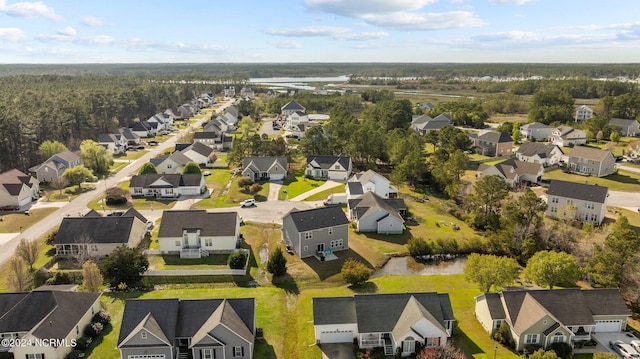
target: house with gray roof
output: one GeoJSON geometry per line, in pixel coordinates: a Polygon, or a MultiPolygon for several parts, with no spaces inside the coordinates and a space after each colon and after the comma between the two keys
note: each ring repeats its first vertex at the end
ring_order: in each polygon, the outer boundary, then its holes
{"type": "Polygon", "coordinates": [[[52,290],[39,290],[30,292],[6,293],[0,293],[0,337],[4,339],[19,339],[34,345],[0,346],[0,354],[13,358],[42,358],[63,359],[73,348],[72,343],[83,335],[84,329],[91,321],[94,315],[101,310],[100,293],[75,292],[52,290]],[[49,340],[51,344],[45,344],[44,340],[49,340]],[[66,342],[68,345],[59,345],[66,342]]]}
{"type": "Polygon", "coordinates": [[[70,151],[66,150],[52,156],[44,162],[30,168],[29,172],[41,182],[45,182],[49,183],[55,180],[59,180],[66,169],[80,165],[80,156],[70,151]]]}
{"type": "Polygon", "coordinates": [[[503,132],[498,133],[496,132],[485,132],[472,139],[477,152],[483,155],[495,157],[507,156],[511,156],[514,142],[510,134],[503,132]]]}
{"type": "Polygon", "coordinates": [[[296,254],[301,258],[305,258],[314,256],[320,260],[327,260],[336,259],[334,252],[345,250],[349,249],[348,234],[349,221],[340,206],[331,206],[304,210],[298,210],[294,208],[283,217],[282,237],[282,241],[291,247],[296,254]]]}
{"type": "Polygon", "coordinates": [[[424,347],[444,347],[451,337],[453,325],[455,320],[449,296],[445,293],[425,292],[419,293],[384,294],[357,294],[352,297],[317,297],[312,300],[315,336],[317,344],[342,343],[351,343],[356,342],[361,349],[382,347],[387,356],[393,356],[398,348],[402,356],[414,355],[417,343],[424,347]]]}
{"type": "Polygon", "coordinates": [[[551,126],[538,122],[533,122],[520,126],[519,130],[521,134],[523,139],[533,140],[540,141],[545,141],[552,135],[555,128],[551,126]]]}
{"type": "Polygon", "coordinates": [[[182,195],[200,195],[206,191],[206,187],[204,177],[200,174],[146,174],[144,175],[135,175],[131,177],[130,184],[130,193],[132,197],[141,196],[163,198],[176,198],[182,195]]]}
{"type": "Polygon", "coordinates": [[[202,359],[225,358],[253,358],[254,344],[256,332],[256,303],[254,298],[215,299],[183,300],[177,299],[126,299],[123,316],[117,344],[121,359],[142,359],[151,358],[155,359],[184,358],[202,359]]]}
{"type": "Polygon", "coordinates": [[[513,187],[519,184],[534,184],[540,181],[544,172],[542,164],[531,163],[520,161],[514,158],[510,158],[502,162],[492,165],[481,164],[478,169],[478,177],[480,178],[493,175],[497,175],[512,187],[513,187]]]}
{"type": "Polygon", "coordinates": [[[120,133],[114,134],[98,134],[98,143],[105,148],[114,155],[123,154],[126,152],[128,143],[127,139],[120,133]]]}
{"type": "Polygon", "coordinates": [[[162,218],[158,234],[161,254],[179,254],[181,258],[199,258],[203,256],[207,256],[211,253],[231,253],[239,247],[240,234],[239,230],[240,222],[237,212],[208,212],[204,210],[186,210],[180,211],[172,210],[163,212],[162,218]]]}
{"type": "Polygon", "coordinates": [[[548,206],[545,215],[556,218],[565,219],[576,219],[585,222],[589,222],[599,226],[605,217],[608,194],[608,188],[604,186],[594,185],[557,180],[552,180],[546,194],[548,206]]]}
{"type": "Polygon", "coordinates": [[[428,131],[439,131],[442,127],[453,124],[453,121],[445,114],[441,114],[434,118],[427,115],[420,115],[413,118],[410,127],[415,131],[421,136],[425,135],[428,131]]]}
{"type": "Polygon", "coordinates": [[[199,142],[194,142],[194,143],[185,148],[180,151],[183,155],[190,159],[190,161],[194,162],[201,167],[213,167],[217,157],[214,152],[213,148],[210,147],[199,142]]]}
{"type": "Polygon", "coordinates": [[[306,113],[306,108],[301,105],[295,101],[291,101],[281,107],[281,114],[285,117],[290,115],[298,111],[303,112],[301,113],[306,113]]]}
{"type": "Polygon", "coordinates": [[[158,113],[148,119],[147,120],[148,123],[157,123],[156,127],[157,131],[169,130],[172,126],[173,122],[173,118],[168,114],[164,113],[158,113]]]}
{"type": "Polygon", "coordinates": [[[622,136],[626,136],[633,137],[640,134],[640,123],[634,119],[627,119],[613,118],[609,121],[608,125],[617,131],[622,136]]]}
{"type": "Polygon", "coordinates": [[[141,137],[147,137],[155,133],[153,127],[147,121],[141,121],[143,122],[134,123],[131,127],[127,128],[121,128],[116,131],[126,140],[128,145],[139,145],[141,142],[141,137]]]}
{"type": "Polygon", "coordinates": [[[130,248],[136,248],[144,238],[148,231],[146,218],[134,209],[130,209],[120,216],[103,216],[91,214],[80,217],[64,217],[53,241],[55,247],[56,255],[60,257],[67,257],[82,256],[88,258],[100,258],[108,256],[119,246],[124,245],[130,248]]]}
{"type": "Polygon", "coordinates": [[[365,192],[372,192],[382,198],[396,198],[398,193],[398,189],[391,185],[388,179],[372,170],[368,170],[364,172],[357,173],[350,177],[347,183],[346,190],[347,198],[350,199],[360,198],[365,192]]]}
{"type": "Polygon", "coordinates": [[[590,340],[593,333],[619,333],[626,329],[626,322],[630,313],[618,289],[592,289],[588,290],[574,289],[536,290],[523,288],[522,289],[506,290],[499,293],[487,293],[477,296],[475,311],[477,319],[488,332],[493,332],[505,322],[508,326],[517,351],[522,351],[526,345],[538,345],[547,350],[551,344],[560,342],[572,345],[576,342],[590,340]]]}
{"type": "Polygon", "coordinates": [[[39,181],[35,178],[22,172],[16,168],[2,173],[0,173],[0,208],[17,209],[30,203],[38,198],[39,198],[39,181]]]}
{"type": "Polygon", "coordinates": [[[181,174],[183,170],[187,163],[191,162],[191,159],[183,154],[181,151],[176,151],[169,155],[165,155],[149,160],[156,168],[157,173],[164,174],[181,174]]]}
{"type": "Polygon", "coordinates": [[[562,147],[574,146],[578,145],[582,145],[586,144],[586,132],[582,130],[576,129],[569,126],[558,126],[553,132],[549,139],[552,144],[562,147]]]}
{"type": "Polygon", "coordinates": [[[220,133],[203,131],[205,132],[195,132],[193,138],[194,143],[199,142],[212,148],[219,151],[225,151],[231,149],[233,144],[233,137],[227,136],[224,132],[220,133]]]}
{"type": "Polygon", "coordinates": [[[553,166],[559,163],[565,159],[564,152],[559,147],[550,143],[525,142],[520,145],[516,151],[516,158],[521,161],[537,164],[541,164],[545,167],[553,166]]]}
{"type": "Polygon", "coordinates": [[[599,177],[603,177],[615,173],[615,158],[610,151],[584,146],[575,146],[568,155],[567,169],[572,172],[599,177]]]}
{"type": "Polygon", "coordinates": [[[405,228],[402,215],[406,210],[406,206],[403,199],[383,199],[373,192],[366,192],[360,198],[348,200],[348,209],[351,219],[355,221],[359,232],[373,232],[381,234],[402,234],[405,228]]]}
{"type": "Polygon", "coordinates": [[[250,178],[254,181],[268,180],[271,181],[279,181],[284,180],[287,174],[288,166],[287,157],[267,156],[265,157],[247,157],[243,159],[243,166],[242,175],[250,178]]]}
{"type": "Polygon", "coordinates": [[[353,170],[353,165],[350,157],[342,156],[319,156],[313,155],[311,156],[307,156],[307,165],[305,171],[305,175],[317,179],[325,179],[347,181],[353,170]]]}

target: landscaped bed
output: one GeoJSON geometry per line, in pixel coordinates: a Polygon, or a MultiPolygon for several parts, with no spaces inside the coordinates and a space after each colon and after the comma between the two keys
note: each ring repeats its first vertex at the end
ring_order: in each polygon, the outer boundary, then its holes
{"type": "Polygon", "coordinates": [[[181,259],[179,255],[149,255],[148,257],[150,270],[195,270],[218,269],[225,269],[229,268],[227,264],[229,254],[211,254],[207,257],[189,259],[181,259]]]}

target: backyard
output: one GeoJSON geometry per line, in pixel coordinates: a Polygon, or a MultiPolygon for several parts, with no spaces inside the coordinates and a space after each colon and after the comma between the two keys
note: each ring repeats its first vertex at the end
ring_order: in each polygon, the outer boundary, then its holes
{"type": "Polygon", "coordinates": [[[608,187],[609,190],[613,191],[640,192],[640,174],[618,169],[617,172],[608,176],[600,178],[593,176],[586,176],[570,173],[566,173],[559,169],[555,169],[544,173],[543,178],[568,181],[573,182],[589,184],[595,184],[608,187]]]}

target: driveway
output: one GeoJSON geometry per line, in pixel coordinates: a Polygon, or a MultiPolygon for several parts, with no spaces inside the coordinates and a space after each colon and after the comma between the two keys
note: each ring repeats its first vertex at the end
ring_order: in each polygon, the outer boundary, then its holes
{"type": "Polygon", "coordinates": [[[282,182],[270,182],[269,185],[269,192],[268,196],[267,201],[277,201],[279,192],[282,186],[282,182]]]}
{"type": "Polygon", "coordinates": [[[280,129],[274,130],[272,126],[273,120],[272,118],[263,118],[262,121],[262,125],[259,131],[259,135],[265,134],[271,137],[280,134],[280,129]]]}
{"type": "Polygon", "coordinates": [[[302,193],[302,194],[290,199],[290,201],[302,201],[308,197],[309,197],[315,194],[334,187],[338,186],[343,183],[332,180],[329,180],[320,186],[306,192],[302,193]]]}
{"type": "Polygon", "coordinates": [[[322,359],[354,359],[356,358],[353,351],[353,344],[349,343],[337,343],[335,344],[324,344],[320,345],[322,352],[322,359]]]}
{"type": "Polygon", "coordinates": [[[609,342],[612,341],[620,340],[625,343],[629,343],[633,340],[638,340],[632,334],[626,333],[597,333],[592,335],[593,339],[599,344],[597,349],[601,349],[598,351],[607,351],[612,353],[617,354],[614,350],[609,347],[609,342]],[[602,350],[601,346],[602,347],[607,350],[602,350]]]}

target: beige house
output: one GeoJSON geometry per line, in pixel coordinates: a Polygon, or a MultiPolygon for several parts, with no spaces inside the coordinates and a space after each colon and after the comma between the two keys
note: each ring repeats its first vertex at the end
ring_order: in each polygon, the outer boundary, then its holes
{"type": "Polygon", "coordinates": [[[608,194],[608,188],[604,186],[593,185],[556,180],[551,181],[547,194],[547,202],[548,206],[545,214],[550,217],[561,218],[574,218],[584,222],[590,222],[596,225],[600,225],[605,217],[608,194]]]}
{"type": "Polygon", "coordinates": [[[600,150],[600,149],[583,146],[575,146],[568,155],[567,167],[569,171],[592,176],[603,177],[615,173],[615,158],[611,152],[607,150],[600,150]]]}
{"type": "Polygon", "coordinates": [[[17,169],[13,169],[0,174],[0,208],[17,209],[30,203],[38,198],[40,189],[38,180],[31,176],[27,175],[17,169]]]}
{"type": "Polygon", "coordinates": [[[538,345],[546,349],[552,344],[560,342],[571,345],[576,342],[590,340],[593,333],[619,333],[626,329],[626,320],[631,315],[618,289],[613,289],[594,289],[590,290],[570,289],[544,290],[515,290],[482,294],[476,297],[475,315],[481,325],[490,333],[496,330],[505,322],[508,326],[517,351],[522,351],[526,345],[538,345]]]}
{"type": "Polygon", "coordinates": [[[477,152],[483,155],[495,157],[511,156],[513,148],[514,142],[510,134],[503,132],[499,133],[495,132],[486,132],[474,138],[473,139],[475,149],[476,147],[477,152]]]}
{"type": "Polygon", "coordinates": [[[544,169],[542,164],[538,164],[520,161],[512,158],[491,166],[483,164],[478,168],[478,177],[481,178],[487,176],[496,175],[503,179],[508,184],[512,187],[521,183],[530,183],[534,184],[539,181],[544,173],[544,169]]]}
{"type": "Polygon", "coordinates": [[[541,164],[545,167],[556,165],[563,161],[565,156],[563,151],[557,145],[529,142],[523,142],[516,152],[516,158],[521,161],[533,163],[537,164],[541,164]]]}

